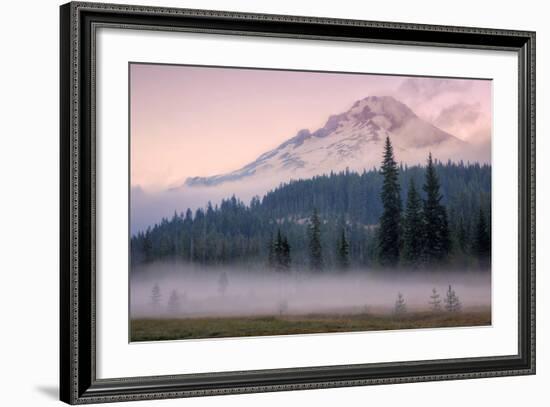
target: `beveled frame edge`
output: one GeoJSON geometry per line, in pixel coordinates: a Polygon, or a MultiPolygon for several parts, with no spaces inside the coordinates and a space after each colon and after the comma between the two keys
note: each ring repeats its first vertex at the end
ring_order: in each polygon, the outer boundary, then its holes
{"type": "Polygon", "coordinates": [[[75,404],[291,390],[518,375],[535,374],[535,32],[476,28],[278,15],[77,2],[60,6],[60,296],[60,399],[68,403],[75,404]],[[519,61],[519,282],[519,355],[497,357],[341,366],[167,376],[106,379],[96,379],[95,370],[95,161],[94,94],[93,83],[95,76],[90,35],[94,21],[105,21],[129,28],[197,31],[236,34],[334,40],[508,50],[517,51],[519,61]]]}

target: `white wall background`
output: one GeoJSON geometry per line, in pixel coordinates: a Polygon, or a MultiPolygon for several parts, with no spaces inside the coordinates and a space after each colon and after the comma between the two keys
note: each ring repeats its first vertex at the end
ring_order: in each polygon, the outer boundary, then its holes
{"type": "MultiPolygon", "coordinates": [[[[13,406],[24,405],[40,406],[58,404],[58,170],[59,166],[58,141],[58,7],[61,2],[52,0],[30,1],[10,2],[2,6],[3,21],[0,27],[0,191],[0,332],[0,404],[13,406]]],[[[537,31],[538,179],[538,295],[537,306],[538,375],[534,376],[442,382],[214,397],[184,400],[187,406],[249,406],[312,405],[321,406],[344,405],[395,405],[418,406],[433,405],[458,406],[487,404],[500,406],[529,405],[544,405],[549,393],[547,385],[550,379],[550,352],[545,345],[549,339],[548,316],[550,296],[544,296],[544,289],[550,282],[545,272],[550,265],[550,257],[544,249],[550,244],[550,218],[544,210],[550,203],[549,183],[544,179],[550,170],[550,160],[543,159],[550,151],[549,140],[543,136],[549,131],[550,121],[544,113],[548,110],[550,83],[544,73],[549,71],[550,31],[543,1],[484,1],[464,0],[460,2],[390,0],[383,2],[281,0],[273,1],[233,0],[135,1],[131,3],[182,7],[379,20],[533,30],[537,31]]],[[[182,400],[154,401],[148,405],[171,406],[182,404],[182,400]]]]}

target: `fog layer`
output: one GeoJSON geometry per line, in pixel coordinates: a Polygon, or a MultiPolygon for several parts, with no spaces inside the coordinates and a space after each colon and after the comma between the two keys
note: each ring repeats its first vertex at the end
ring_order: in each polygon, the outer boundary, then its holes
{"type": "Polygon", "coordinates": [[[204,268],[182,263],[155,263],[133,270],[130,279],[130,318],[149,317],[179,317],[183,318],[233,316],[362,313],[391,313],[399,292],[403,295],[408,310],[429,310],[434,287],[440,297],[442,308],[449,285],[454,290],[462,305],[462,310],[487,309],[491,304],[491,287],[490,272],[422,272],[411,270],[388,271],[378,270],[351,270],[344,272],[330,272],[314,273],[304,270],[285,273],[255,267],[245,268],[218,267],[204,268]]]}

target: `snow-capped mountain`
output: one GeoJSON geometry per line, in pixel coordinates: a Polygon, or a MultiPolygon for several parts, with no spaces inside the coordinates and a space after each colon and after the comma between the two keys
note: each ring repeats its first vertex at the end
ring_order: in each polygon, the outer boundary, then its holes
{"type": "Polygon", "coordinates": [[[398,162],[410,164],[424,163],[430,151],[438,160],[461,159],[460,152],[468,144],[418,117],[409,107],[392,97],[386,96],[369,96],[354,103],[348,111],[329,117],[324,127],[312,132],[306,129],[299,132],[276,148],[261,155],[254,161],[230,173],[206,177],[189,177],[185,182],[185,186],[212,186],[243,181],[248,184],[254,180],[262,181],[271,180],[274,185],[293,179],[303,179],[333,171],[338,172],[347,168],[358,171],[378,167],[381,161],[385,138],[389,136],[394,147],[394,153],[398,162]]]}

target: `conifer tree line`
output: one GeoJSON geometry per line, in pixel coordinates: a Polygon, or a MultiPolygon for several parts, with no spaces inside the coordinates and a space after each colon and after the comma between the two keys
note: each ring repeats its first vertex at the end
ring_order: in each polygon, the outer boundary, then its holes
{"type": "Polygon", "coordinates": [[[282,235],[280,229],[278,229],[276,239],[270,240],[268,248],[269,252],[268,260],[268,264],[272,269],[276,269],[284,271],[289,270],[291,265],[290,246],[287,237],[282,235]]]}
{"type": "Polygon", "coordinates": [[[234,196],[216,205],[209,203],[205,207],[178,213],[132,236],[130,243],[132,268],[157,260],[176,260],[201,265],[224,265],[235,264],[257,268],[258,264],[277,270],[306,269],[321,271],[385,267],[419,268],[445,264],[449,267],[464,268],[486,268],[490,265],[491,197],[491,167],[487,165],[448,162],[444,164],[429,156],[425,166],[405,166],[398,164],[389,139],[387,138],[381,168],[360,173],[347,170],[283,184],[260,197],[254,197],[248,205],[234,196]]]}
{"type": "Polygon", "coordinates": [[[396,267],[401,260],[408,266],[415,268],[424,265],[429,266],[446,261],[450,250],[450,242],[448,221],[446,208],[441,202],[442,198],[439,181],[435,171],[431,152],[428,157],[423,188],[426,197],[422,200],[418,193],[413,179],[411,179],[407,196],[405,212],[403,215],[400,194],[400,186],[398,178],[398,168],[394,156],[393,148],[389,136],[385,141],[384,157],[381,168],[381,172],[383,176],[383,185],[381,195],[383,210],[380,220],[380,226],[378,235],[380,263],[385,266],[396,267]]]}
{"type": "MultiPolygon", "coordinates": [[[[452,248],[451,233],[446,206],[442,203],[443,197],[439,180],[431,153],[428,155],[423,186],[424,198],[418,193],[414,179],[410,178],[404,212],[402,208],[398,170],[391,142],[388,136],[385,143],[384,156],[381,168],[383,183],[381,194],[381,200],[383,207],[378,234],[379,261],[382,266],[395,267],[400,263],[410,268],[417,268],[421,267],[434,268],[448,263],[452,248]]],[[[486,220],[484,207],[480,206],[473,234],[473,244],[471,248],[479,266],[486,269],[490,261],[490,227],[486,220]]],[[[466,233],[464,229],[464,219],[460,216],[456,232],[457,249],[463,252],[467,251],[466,233]]]]}

